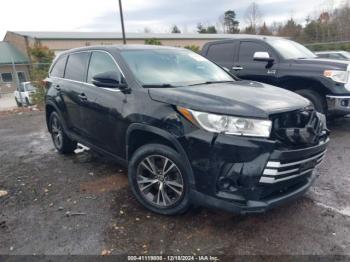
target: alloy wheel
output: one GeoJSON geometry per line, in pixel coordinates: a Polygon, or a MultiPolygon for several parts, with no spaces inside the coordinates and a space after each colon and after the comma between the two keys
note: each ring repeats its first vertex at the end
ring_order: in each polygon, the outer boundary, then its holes
{"type": "Polygon", "coordinates": [[[144,199],[151,204],[161,208],[166,208],[175,205],[182,197],[184,193],[184,181],[181,172],[175,163],[167,157],[159,155],[152,155],[146,157],[138,164],[136,176],[136,181],[140,192],[144,199]]]}
{"type": "Polygon", "coordinates": [[[52,120],[51,126],[51,130],[53,141],[54,143],[57,148],[62,148],[63,138],[63,133],[61,125],[58,118],[56,117],[55,116],[52,120]]]}

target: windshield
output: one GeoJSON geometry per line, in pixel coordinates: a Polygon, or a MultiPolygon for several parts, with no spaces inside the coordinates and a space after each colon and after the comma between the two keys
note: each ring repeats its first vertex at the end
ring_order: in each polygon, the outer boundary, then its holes
{"type": "Polygon", "coordinates": [[[142,85],[180,86],[210,82],[233,81],[235,80],[225,71],[215,64],[203,57],[193,52],[185,50],[168,49],[158,50],[152,49],[154,50],[128,50],[121,53],[126,62],[131,70],[142,85]]]}
{"type": "Polygon", "coordinates": [[[297,59],[314,58],[317,56],[308,49],[302,45],[297,43],[296,42],[285,39],[269,39],[271,40],[267,40],[267,41],[271,46],[275,48],[278,53],[285,59],[297,59]]]}
{"type": "Polygon", "coordinates": [[[342,54],[345,58],[350,59],[350,53],[346,51],[345,51],[343,52],[342,53],[342,54]]]}

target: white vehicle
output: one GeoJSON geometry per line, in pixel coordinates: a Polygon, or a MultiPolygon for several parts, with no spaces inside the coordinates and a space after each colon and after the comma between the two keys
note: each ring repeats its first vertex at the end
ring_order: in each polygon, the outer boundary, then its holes
{"type": "Polygon", "coordinates": [[[32,100],[31,96],[35,93],[36,89],[31,83],[32,82],[24,82],[20,83],[19,87],[14,93],[16,102],[18,107],[23,106],[23,105],[28,106],[32,104],[32,100]]]}
{"type": "Polygon", "coordinates": [[[341,60],[350,61],[350,52],[344,51],[323,51],[321,52],[316,52],[314,53],[318,56],[316,57],[330,59],[341,60]]]}

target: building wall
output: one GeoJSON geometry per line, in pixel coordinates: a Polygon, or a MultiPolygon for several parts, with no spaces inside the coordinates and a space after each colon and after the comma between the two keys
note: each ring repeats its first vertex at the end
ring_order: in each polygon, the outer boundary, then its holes
{"type": "Polygon", "coordinates": [[[12,32],[7,32],[5,36],[4,41],[6,41],[12,44],[18,48],[19,50],[20,51],[28,57],[27,45],[27,41],[26,37],[16,34],[12,32]]]}
{"type": "MultiPolygon", "coordinates": [[[[15,91],[16,87],[15,80],[15,78],[13,70],[12,65],[0,65],[0,93],[7,93],[15,91]],[[1,76],[2,73],[11,73],[12,75],[12,82],[4,82],[1,76]]],[[[27,81],[29,81],[29,69],[27,65],[16,65],[15,68],[17,72],[24,72],[27,81]]]]}

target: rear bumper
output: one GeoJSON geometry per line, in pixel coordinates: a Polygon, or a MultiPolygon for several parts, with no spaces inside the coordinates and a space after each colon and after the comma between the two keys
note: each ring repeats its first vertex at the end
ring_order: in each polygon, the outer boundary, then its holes
{"type": "Polygon", "coordinates": [[[333,115],[343,115],[350,114],[350,96],[339,96],[327,95],[326,98],[327,100],[328,112],[333,115]]]}

